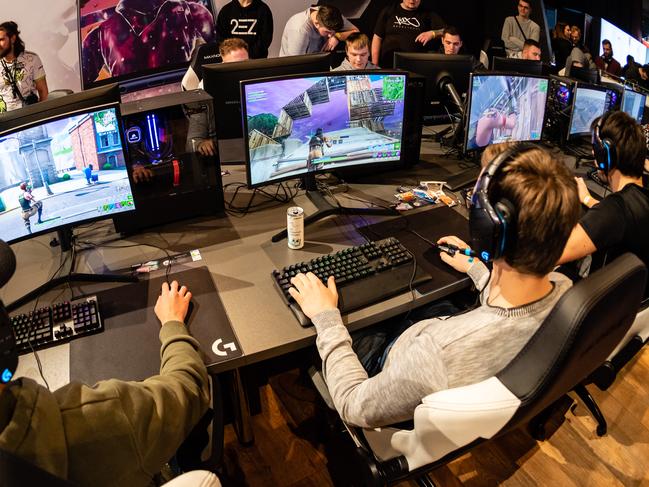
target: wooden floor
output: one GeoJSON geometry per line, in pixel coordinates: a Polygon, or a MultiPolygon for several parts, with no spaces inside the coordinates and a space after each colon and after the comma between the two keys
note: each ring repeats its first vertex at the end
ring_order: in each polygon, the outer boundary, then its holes
{"type": "MultiPolygon", "coordinates": [[[[595,433],[595,423],[581,403],[565,413],[565,419],[555,418],[550,438],[543,442],[536,442],[525,431],[517,431],[497,440],[485,443],[459,459],[431,474],[437,485],[473,487],[495,485],[516,486],[649,486],[649,351],[647,346],[643,353],[631,362],[608,391],[602,392],[592,385],[589,389],[598,402],[609,423],[608,434],[600,439],[595,433]]],[[[263,487],[333,486],[328,471],[324,445],[319,440],[318,427],[324,414],[316,399],[316,393],[294,371],[276,376],[262,390],[263,413],[254,417],[255,443],[252,447],[240,447],[231,426],[226,427],[225,461],[230,482],[226,485],[263,487]]],[[[399,487],[415,485],[404,481],[399,487]]]]}

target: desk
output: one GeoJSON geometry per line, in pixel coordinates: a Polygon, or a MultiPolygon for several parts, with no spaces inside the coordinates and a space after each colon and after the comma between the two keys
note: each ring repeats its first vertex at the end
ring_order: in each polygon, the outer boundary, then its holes
{"type": "MultiPolygon", "coordinates": [[[[177,223],[135,236],[113,245],[134,245],[124,248],[101,247],[79,254],[77,268],[105,272],[164,256],[161,251],[145,245],[150,244],[166,248],[173,253],[199,248],[204,259],[199,265],[207,265],[244,354],[236,359],[207,365],[211,376],[231,371],[234,376],[237,430],[243,442],[252,440],[244,385],[239,372],[243,367],[311,346],[315,340],[315,329],[301,327],[289,309],[282,302],[270,276],[272,269],[364,242],[353,226],[353,218],[334,217],[305,228],[306,244],[302,250],[289,250],[285,241],[274,244],[270,241],[272,234],[284,227],[287,204],[252,213],[242,218],[233,216],[217,219],[205,219],[177,223]]],[[[7,304],[32,289],[52,275],[59,265],[60,250],[48,247],[49,235],[13,245],[17,258],[17,273],[0,295],[7,304]]],[[[448,172],[438,164],[423,164],[418,168],[399,174],[390,174],[378,177],[384,184],[352,185],[353,197],[364,199],[380,198],[390,202],[396,186],[421,180],[442,179],[448,172]]],[[[413,304],[410,292],[349,314],[345,320],[351,332],[405,311],[413,304]]],[[[46,373],[53,372],[61,376],[49,386],[55,388],[67,382],[64,372],[69,363],[69,344],[41,352],[46,373]]],[[[112,238],[112,225],[109,221],[78,229],[79,240],[99,241],[112,238]]],[[[64,300],[67,289],[62,288],[57,292],[51,292],[41,298],[40,303],[64,300]]],[[[444,292],[417,296],[416,305],[421,305],[443,296],[444,292]]],[[[306,197],[301,194],[293,203],[303,207],[308,215],[314,209],[306,197]]],[[[230,181],[246,180],[241,168],[227,167],[231,170],[230,181]]],[[[105,285],[94,284],[77,287],[81,292],[88,293],[105,285]]],[[[23,356],[21,363],[30,364],[31,356],[23,356]]],[[[350,200],[347,204],[351,206],[359,204],[350,200]]],[[[375,222],[382,216],[366,220],[375,222]]],[[[158,329],[152,329],[153,338],[158,329]]]]}

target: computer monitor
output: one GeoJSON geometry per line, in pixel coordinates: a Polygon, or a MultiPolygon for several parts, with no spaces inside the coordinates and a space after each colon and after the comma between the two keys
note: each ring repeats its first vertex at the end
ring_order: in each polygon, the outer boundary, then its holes
{"type": "Polygon", "coordinates": [[[569,73],[569,77],[579,81],[582,81],[586,83],[599,84],[601,81],[601,77],[600,73],[598,69],[592,69],[587,67],[571,66],[569,73]]]}
{"type": "Polygon", "coordinates": [[[646,46],[641,42],[613,24],[604,19],[601,19],[600,35],[599,44],[601,50],[601,42],[606,39],[610,41],[614,52],[615,58],[621,61],[626,59],[627,55],[632,55],[636,63],[643,64],[649,61],[648,50],[646,46]]]}
{"type": "MultiPolygon", "coordinates": [[[[400,167],[401,163],[407,76],[405,72],[372,70],[338,74],[326,73],[293,76],[242,82],[241,94],[244,117],[247,177],[248,186],[253,188],[299,177],[303,178],[309,197],[321,211],[308,217],[305,224],[331,214],[341,212],[340,208],[326,203],[316,190],[314,174],[343,168],[362,167],[369,173],[379,166],[400,167]]],[[[364,214],[386,214],[385,210],[365,209],[364,214]]],[[[272,240],[281,238],[282,233],[272,240]]]]}
{"type": "Polygon", "coordinates": [[[596,118],[601,116],[609,110],[611,101],[611,96],[607,88],[601,86],[582,83],[578,83],[575,92],[572,108],[568,132],[568,139],[586,136],[590,136],[592,123],[596,118]]]}
{"type": "Polygon", "coordinates": [[[629,87],[625,87],[622,103],[622,110],[635,119],[638,123],[642,123],[646,100],[646,93],[639,92],[629,87]]]}
{"type": "Polygon", "coordinates": [[[0,117],[0,195],[2,208],[0,214],[0,239],[10,242],[15,242],[52,231],[59,231],[62,249],[67,250],[72,227],[80,224],[111,217],[116,213],[133,211],[135,207],[125,163],[120,127],[119,92],[117,84],[35,104],[0,117]]]}
{"type": "MultiPolygon", "coordinates": [[[[470,55],[450,55],[440,54],[395,52],[394,57],[394,68],[405,70],[424,76],[426,80],[426,102],[428,109],[432,103],[441,101],[443,97],[450,96],[453,102],[462,113],[464,104],[460,96],[468,91],[469,85],[469,76],[473,69],[475,59],[470,55]]],[[[430,110],[425,110],[426,115],[430,110]]]]}
{"type": "Polygon", "coordinates": [[[312,73],[330,70],[330,53],[317,53],[312,54],[275,58],[259,59],[237,62],[204,65],[203,70],[203,79],[204,89],[214,98],[214,111],[216,118],[216,132],[217,140],[243,138],[242,115],[240,92],[240,81],[286,75],[312,73]]]}
{"type": "Polygon", "coordinates": [[[188,67],[194,45],[216,41],[215,12],[211,0],[194,0],[182,2],[165,2],[158,0],[140,0],[136,1],[114,0],[88,1],[79,0],[77,6],[80,63],[82,86],[86,89],[108,83],[120,82],[188,67]]]}
{"type": "Polygon", "coordinates": [[[491,144],[509,141],[540,141],[545,118],[545,111],[549,81],[546,77],[526,75],[510,75],[494,73],[471,74],[471,84],[466,121],[464,150],[475,150],[491,144]]]}
{"type": "Polygon", "coordinates": [[[509,72],[534,75],[545,75],[543,63],[540,61],[513,58],[493,57],[493,71],[509,72]]]}

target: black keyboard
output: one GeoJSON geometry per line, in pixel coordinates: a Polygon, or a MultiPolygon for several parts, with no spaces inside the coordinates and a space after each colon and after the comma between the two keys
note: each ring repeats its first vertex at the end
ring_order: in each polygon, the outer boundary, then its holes
{"type": "Polygon", "coordinates": [[[53,346],[78,337],[103,331],[103,324],[99,313],[98,304],[96,296],[87,296],[80,298],[54,304],[48,307],[44,307],[28,313],[17,315],[11,317],[11,324],[15,335],[18,353],[31,352],[32,348],[36,350],[53,346]]]}
{"type": "Polygon", "coordinates": [[[291,287],[290,279],[299,273],[312,272],[326,284],[328,276],[334,276],[339,294],[338,306],[343,314],[381,301],[432,279],[430,275],[417,268],[413,279],[414,260],[409,251],[395,238],[391,237],[318,257],[310,261],[297,263],[272,272],[272,276],[282,296],[303,326],[309,326],[310,322],[287,291],[291,287]]]}
{"type": "Polygon", "coordinates": [[[590,179],[595,182],[602,187],[606,189],[609,189],[608,184],[603,181],[602,180],[599,175],[597,169],[591,169],[587,174],[590,179]]]}

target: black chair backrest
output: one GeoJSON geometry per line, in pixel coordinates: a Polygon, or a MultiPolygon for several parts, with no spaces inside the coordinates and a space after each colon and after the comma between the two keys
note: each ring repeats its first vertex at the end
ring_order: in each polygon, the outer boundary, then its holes
{"type": "Polygon", "coordinates": [[[510,364],[497,375],[500,381],[522,401],[520,408],[501,433],[531,419],[580,383],[594,370],[603,363],[622,339],[634,320],[642,298],[647,271],[643,263],[633,254],[624,254],[608,265],[576,284],[563,295],[535,334],[510,364]]]}

